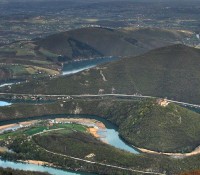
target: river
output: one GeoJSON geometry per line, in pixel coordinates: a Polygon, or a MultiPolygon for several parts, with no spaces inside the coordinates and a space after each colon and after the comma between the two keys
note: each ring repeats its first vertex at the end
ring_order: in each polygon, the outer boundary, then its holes
{"type": "Polygon", "coordinates": [[[15,83],[2,83],[1,85],[0,83],[0,88],[3,87],[13,85],[15,83]]]}
{"type": "Polygon", "coordinates": [[[113,57],[109,56],[111,57],[106,57],[90,59],[86,60],[75,61],[64,64],[62,72],[62,75],[69,75],[77,73],[87,69],[92,68],[101,64],[107,63],[118,60],[121,58],[119,57],[113,57]]]}
{"type": "MultiPolygon", "coordinates": [[[[103,57],[90,59],[77,61],[72,61],[68,63],[65,63],[62,70],[62,75],[70,75],[75,74],[84,70],[95,67],[101,64],[108,63],[114,61],[116,61],[120,59],[120,57],[109,56],[107,57],[103,57]]],[[[19,84],[25,81],[23,80],[19,80],[20,79],[16,80],[9,80],[4,82],[0,82],[0,88],[6,87],[7,86],[11,86],[15,84],[19,84]]]]}
{"type": "MultiPolygon", "coordinates": [[[[27,119],[20,119],[9,121],[0,122],[0,125],[9,124],[35,119],[52,119],[62,117],[60,118],[66,117],[70,117],[70,118],[74,117],[95,119],[102,122],[106,126],[106,130],[99,130],[98,133],[101,137],[102,141],[104,141],[113,146],[117,148],[131,152],[137,155],[138,151],[124,142],[119,136],[119,134],[117,130],[117,127],[110,122],[103,118],[97,116],[87,115],[52,115],[50,116],[46,116],[34,117],[27,119]]],[[[0,160],[0,167],[6,168],[10,168],[22,170],[38,171],[43,172],[47,172],[54,175],[93,175],[90,173],[86,173],[71,171],[64,171],[59,169],[48,167],[46,167],[39,165],[30,164],[26,163],[22,163],[7,161],[0,160]]],[[[76,61],[65,64],[63,68],[63,75],[67,75],[74,74],[79,72],[96,66],[102,64],[117,60],[120,58],[114,57],[105,57],[103,58],[97,58],[88,60],[76,61]]],[[[7,106],[13,104],[4,101],[0,101],[0,106],[7,106]]],[[[11,85],[14,83],[4,83],[6,84],[1,84],[0,87],[3,87],[7,85],[11,85]]]]}
{"type": "MultiPolygon", "coordinates": [[[[102,141],[106,141],[109,144],[117,148],[131,152],[138,155],[138,151],[123,141],[119,136],[119,134],[116,126],[104,118],[92,115],[65,115],[61,114],[63,115],[49,115],[34,117],[32,117],[24,119],[18,119],[0,122],[0,126],[1,125],[16,123],[35,119],[36,120],[41,119],[45,119],[66,118],[85,118],[98,120],[104,124],[106,128],[106,130],[99,130],[98,133],[101,137],[102,141]]],[[[74,172],[70,171],[65,171],[53,168],[41,166],[42,165],[25,164],[8,161],[6,161],[0,160],[0,167],[6,167],[23,170],[37,171],[44,172],[49,172],[50,174],[57,175],[76,175],[78,174],[83,175],[87,175],[91,173],[74,172]]]]}
{"type": "Polygon", "coordinates": [[[95,175],[91,173],[86,173],[71,171],[66,171],[59,169],[49,167],[38,165],[23,163],[8,161],[6,161],[0,160],[0,167],[6,168],[10,168],[19,170],[30,171],[47,172],[50,174],[55,175],[95,175]]]}
{"type": "Polygon", "coordinates": [[[10,86],[14,84],[19,84],[25,81],[21,79],[15,79],[17,80],[12,80],[0,81],[0,88],[7,87],[5,86],[10,86]]]}
{"type": "Polygon", "coordinates": [[[11,103],[4,101],[0,101],[0,107],[4,106],[8,106],[12,104],[13,103],[11,103]]]}

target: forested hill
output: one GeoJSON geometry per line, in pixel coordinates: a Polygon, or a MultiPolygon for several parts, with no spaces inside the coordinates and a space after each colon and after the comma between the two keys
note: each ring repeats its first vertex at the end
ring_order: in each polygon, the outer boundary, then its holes
{"type": "Polygon", "coordinates": [[[93,27],[89,28],[83,28],[69,31],[55,34],[39,40],[35,42],[37,46],[38,51],[47,52],[64,56],[68,59],[83,58],[95,57],[106,56],[135,56],[146,52],[152,49],[173,44],[177,42],[181,43],[185,38],[191,35],[183,32],[158,29],[143,28],[141,29],[121,29],[121,30],[105,28],[97,27],[93,27]]]}
{"type": "Polygon", "coordinates": [[[82,72],[75,75],[56,78],[52,80],[36,81],[16,86],[13,86],[10,92],[28,93],[51,94],[87,94],[110,93],[132,94],[137,93],[158,97],[167,97],[170,99],[198,104],[200,103],[200,71],[199,67],[200,63],[200,50],[178,44],[179,45],[168,46],[151,51],[141,56],[125,58],[116,62],[110,63],[88,70],[82,72]]]}

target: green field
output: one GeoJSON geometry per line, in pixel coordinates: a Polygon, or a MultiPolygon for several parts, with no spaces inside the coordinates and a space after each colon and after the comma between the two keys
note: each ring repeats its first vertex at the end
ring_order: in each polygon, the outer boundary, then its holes
{"type": "Polygon", "coordinates": [[[44,131],[48,131],[56,129],[63,128],[66,130],[75,130],[79,131],[84,132],[86,131],[86,127],[83,126],[78,124],[53,124],[55,125],[50,127],[44,126],[39,126],[33,127],[29,129],[24,131],[23,133],[30,136],[44,131]]]}
{"type": "Polygon", "coordinates": [[[0,140],[4,140],[5,139],[17,137],[17,136],[22,135],[31,136],[35,134],[40,133],[44,131],[50,131],[56,129],[62,128],[65,130],[60,132],[72,132],[72,130],[74,130],[82,132],[86,132],[86,127],[82,125],[78,124],[54,124],[54,125],[49,127],[49,126],[40,125],[31,127],[29,128],[25,128],[19,129],[16,131],[12,131],[1,134],[0,135],[0,140]]]}
{"type": "Polygon", "coordinates": [[[44,49],[40,49],[39,52],[46,57],[55,58],[59,57],[58,56],[58,54],[55,54],[49,51],[44,49]]]}
{"type": "Polygon", "coordinates": [[[2,140],[6,139],[10,137],[15,137],[24,133],[20,130],[17,131],[15,131],[6,133],[0,134],[0,140],[2,140]]]}

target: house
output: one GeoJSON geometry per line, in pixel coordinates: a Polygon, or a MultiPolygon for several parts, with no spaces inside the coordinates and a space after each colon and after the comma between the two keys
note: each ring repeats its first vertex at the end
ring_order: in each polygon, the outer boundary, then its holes
{"type": "Polygon", "coordinates": [[[94,155],[96,154],[92,153],[84,157],[87,158],[92,158],[96,156],[94,155]]]}
{"type": "Polygon", "coordinates": [[[166,98],[164,99],[158,99],[157,102],[160,106],[166,107],[169,103],[169,100],[168,102],[166,98]]]}

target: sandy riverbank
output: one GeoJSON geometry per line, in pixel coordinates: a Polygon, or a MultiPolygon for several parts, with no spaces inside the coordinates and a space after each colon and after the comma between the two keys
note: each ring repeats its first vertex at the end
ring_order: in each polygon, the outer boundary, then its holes
{"type": "Polygon", "coordinates": [[[48,165],[49,166],[53,166],[53,164],[48,162],[36,160],[27,160],[25,161],[21,161],[21,162],[33,164],[38,165],[42,165],[40,166],[46,165],[44,166],[48,165]]]}
{"type": "Polygon", "coordinates": [[[12,128],[13,127],[18,126],[18,124],[10,124],[6,125],[0,126],[0,130],[4,130],[8,128],[12,128]]]}
{"type": "Polygon", "coordinates": [[[29,121],[23,122],[18,123],[23,126],[28,126],[34,124],[38,122],[38,120],[33,120],[29,121]]]}
{"type": "Polygon", "coordinates": [[[100,138],[100,135],[97,134],[98,130],[97,128],[89,128],[87,129],[89,133],[93,135],[95,138],[100,138]]]}
{"type": "Polygon", "coordinates": [[[80,118],[56,118],[55,121],[58,122],[69,122],[76,123],[88,126],[92,125],[96,126],[101,129],[105,129],[105,125],[101,122],[94,119],[80,118]]]}
{"type": "Polygon", "coordinates": [[[8,152],[9,151],[7,147],[0,147],[0,152],[3,153],[8,152]]]}
{"type": "Polygon", "coordinates": [[[105,125],[101,122],[97,121],[96,120],[95,125],[100,129],[106,129],[105,125]]]}
{"type": "Polygon", "coordinates": [[[36,120],[31,120],[33,121],[21,122],[12,124],[8,124],[6,125],[0,126],[0,131],[3,130],[16,127],[20,126],[23,127],[29,126],[36,123],[37,122],[39,121],[36,120]]]}
{"type": "Polygon", "coordinates": [[[189,153],[172,153],[162,152],[158,152],[142,148],[136,147],[134,148],[136,148],[142,152],[144,153],[155,154],[164,155],[171,156],[175,158],[180,158],[192,156],[200,154],[200,146],[198,147],[193,151],[189,153]]]}
{"type": "Polygon", "coordinates": [[[93,127],[90,127],[86,130],[90,133],[95,137],[98,138],[100,138],[100,135],[98,135],[98,130],[101,129],[106,129],[105,125],[101,122],[94,119],[78,118],[56,118],[55,121],[58,122],[71,122],[80,124],[82,125],[91,126],[93,127]]]}

